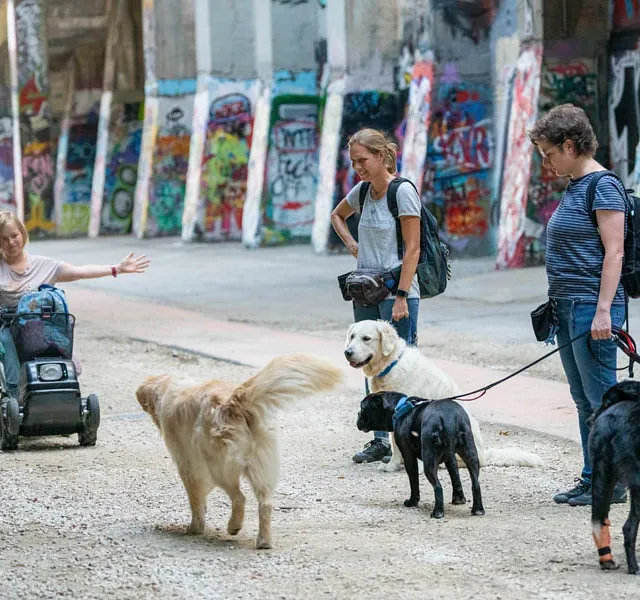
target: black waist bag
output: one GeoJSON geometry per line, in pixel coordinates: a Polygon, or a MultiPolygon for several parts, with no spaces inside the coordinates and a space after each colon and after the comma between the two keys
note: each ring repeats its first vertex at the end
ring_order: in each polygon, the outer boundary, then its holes
{"type": "Polygon", "coordinates": [[[541,305],[531,312],[531,319],[534,332],[537,341],[544,342],[549,341],[554,337],[558,327],[558,322],[556,312],[556,300],[550,299],[549,301],[541,305]]]}
{"type": "Polygon", "coordinates": [[[395,286],[395,281],[389,273],[373,269],[359,269],[338,277],[339,285],[344,299],[348,301],[351,300],[360,306],[365,307],[375,306],[388,297],[391,291],[391,287],[395,286]]]}

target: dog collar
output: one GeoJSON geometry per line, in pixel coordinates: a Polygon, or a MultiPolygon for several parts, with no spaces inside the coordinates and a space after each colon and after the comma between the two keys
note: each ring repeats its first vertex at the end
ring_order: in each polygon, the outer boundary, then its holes
{"type": "Polygon", "coordinates": [[[380,378],[385,376],[389,374],[389,373],[397,364],[401,358],[403,354],[403,352],[398,356],[399,357],[390,364],[381,372],[377,375],[374,377],[380,378]]]}
{"type": "Polygon", "coordinates": [[[392,419],[394,431],[398,420],[410,412],[415,408],[414,404],[409,400],[407,396],[403,396],[398,402],[395,408],[392,419]]]}

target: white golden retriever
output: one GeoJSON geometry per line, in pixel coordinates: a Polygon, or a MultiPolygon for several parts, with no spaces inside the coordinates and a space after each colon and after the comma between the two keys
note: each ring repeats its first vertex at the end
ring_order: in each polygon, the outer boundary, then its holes
{"type": "MultiPolygon", "coordinates": [[[[347,332],[344,355],[353,368],[361,368],[368,379],[371,392],[390,391],[435,400],[457,395],[460,391],[453,379],[439,368],[416,348],[407,346],[388,322],[382,321],[365,320],[352,325],[347,332]]],[[[481,466],[489,465],[506,466],[540,466],[543,462],[537,455],[514,448],[495,449],[485,448],[478,422],[469,414],[469,416],[481,466]]],[[[389,463],[380,465],[379,469],[383,471],[396,471],[402,469],[402,458],[396,447],[392,436],[393,455],[389,463]]],[[[468,414],[467,407],[461,402],[468,414]]]]}
{"type": "Polygon", "coordinates": [[[323,360],[301,354],[278,356],[253,377],[239,386],[225,381],[213,380],[192,387],[179,383],[168,375],[153,376],[146,379],[136,391],[137,400],[160,430],[187,492],[193,518],[187,532],[193,534],[203,533],[205,526],[206,498],[215,487],[220,487],[231,498],[232,508],[227,531],[234,536],[242,529],[245,507],[245,497],[240,488],[240,477],[247,476],[259,503],[259,531],[256,542],[256,549],[271,548],[272,495],[279,477],[279,455],[273,412],[302,396],[329,391],[342,380],[342,371],[323,360]]]}

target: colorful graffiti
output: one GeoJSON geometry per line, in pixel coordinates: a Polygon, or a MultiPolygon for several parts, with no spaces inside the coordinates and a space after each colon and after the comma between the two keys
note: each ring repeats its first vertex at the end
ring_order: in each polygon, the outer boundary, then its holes
{"type": "Polygon", "coordinates": [[[433,107],[428,137],[429,141],[422,197],[439,221],[443,236],[454,250],[463,252],[474,238],[476,246],[482,243],[489,230],[491,195],[490,171],[494,161],[494,147],[491,116],[491,91],[486,87],[463,83],[452,65],[448,65],[440,81],[433,107]]]}
{"type": "Polygon", "coordinates": [[[15,211],[16,206],[14,188],[13,146],[12,121],[11,117],[0,117],[0,210],[8,210],[15,211]]]}
{"type": "Polygon", "coordinates": [[[629,186],[632,182],[634,169],[639,158],[636,153],[636,149],[640,140],[640,51],[634,50],[615,55],[611,59],[611,78],[609,104],[610,147],[610,157],[613,168],[629,186]]]}
{"type": "Polygon", "coordinates": [[[471,40],[476,44],[488,38],[491,26],[494,21],[500,6],[500,0],[432,0],[432,9],[441,11],[443,20],[449,27],[453,35],[460,35],[471,40]]]}
{"type": "MultiPolygon", "coordinates": [[[[341,201],[359,180],[357,175],[351,164],[347,143],[350,136],[360,129],[366,127],[372,127],[384,131],[393,138],[404,117],[404,106],[400,99],[398,94],[374,91],[363,91],[350,93],[344,96],[342,122],[337,162],[333,204],[334,208],[341,201]]],[[[328,247],[329,251],[344,251],[344,245],[332,228],[329,235],[328,247]]],[[[356,214],[347,220],[352,235],[357,238],[357,218],[356,214]]]]}
{"type": "Polygon", "coordinates": [[[131,229],[135,192],[138,176],[138,163],[142,140],[143,118],[143,102],[121,104],[114,107],[106,168],[104,195],[101,218],[101,233],[129,233],[131,229]]]}
{"type": "Polygon", "coordinates": [[[598,96],[597,75],[594,62],[589,59],[581,59],[573,61],[547,61],[543,64],[540,94],[540,112],[546,112],[555,106],[566,103],[571,103],[581,107],[586,111],[592,121],[596,118],[598,96]]]}
{"type": "Polygon", "coordinates": [[[540,44],[536,44],[523,50],[518,59],[510,82],[509,99],[509,112],[505,153],[500,204],[500,215],[498,237],[497,262],[498,268],[508,268],[524,266],[527,240],[525,233],[528,190],[533,148],[527,136],[527,130],[533,126],[537,115],[540,85],[542,48],[540,44]]]}
{"type": "Polygon", "coordinates": [[[314,96],[283,95],[275,98],[272,105],[266,173],[266,183],[263,228],[263,244],[271,244],[297,240],[309,241],[314,218],[314,205],[317,183],[319,140],[318,115],[319,109],[319,99],[314,96]]]}
{"type": "Polygon", "coordinates": [[[613,28],[616,30],[632,29],[640,27],[640,0],[614,0],[613,13],[613,28]]]}
{"type": "Polygon", "coordinates": [[[258,88],[255,83],[228,82],[214,89],[209,109],[202,166],[199,204],[195,236],[208,240],[242,239],[242,216],[247,186],[249,155],[252,137],[253,119],[252,109],[257,98],[258,88]]]}
{"type": "Polygon", "coordinates": [[[53,195],[54,177],[53,143],[47,141],[41,142],[33,141],[23,146],[22,166],[25,201],[25,225],[29,231],[41,234],[53,232],[55,228],[53,195]]]}
{"type": "Polygon", "coordinates": [[[193,95],[180,98],[159,98],[159,120],[153,167],[152,191],[149,199],[147,227],[145,233],[151,236],[180,234],[181,230],[189,151],[193,106],[193,95]]]}

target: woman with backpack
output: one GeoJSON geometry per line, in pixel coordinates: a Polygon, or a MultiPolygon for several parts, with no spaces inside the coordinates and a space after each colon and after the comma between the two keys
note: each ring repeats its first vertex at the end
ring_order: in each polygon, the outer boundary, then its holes
{"type": "MultiPolygon", "coordinates": [[[[553,497],[556,502],[574,506],[591,504],[591,465],[588,451],[589,419],[600,406],[604,392],[616,383],[616,346],[612,338],[612,324],[621,328],[625,319],[625,292],[620,282],[628,211],[628,202],[624,185],[614,174],[603,176],[597,180],[591,199],[588,194],[591,179],[605,169],[594,158],[598,143],[589,119],[583,110],[571,104],[565,104],[554,108],[537,121],[528,136],[542,156],[543,164],[558,176],[571,178],[560,203],[549,220],[546,232],[546,269],[549,287],[547,291],[557,319],[557,338],[560,345],[566,344],[573,338],[589,330],[591,339],[583,337],[560,351],[561,360],[577,410],[583,455],[582,472],[574,487],[553,497]]],[[[623,486],[616,486],[613,502],[627,502],[623,486]]]]}
{"type": "MultiPolygon", "coordinates": [[[[132,252],[123,258],[121,262],[113,265],[90,265],[76,266],[44,256],[30,255],[25,252],[25,247],[29,240],[29,235],[22,221],[9,211],[1,211],[0,216],[0,310],[15,310],[22,296],[35,291],[43,284],[55,285],[57,283],[111,276],[115,278],[121,274],[144,273],[151,262],[144,256],[134,257],[132,252]]],[[[7,384],[11,395],[16,397],[20,365],[10,328],[2,326],[0,330],[0,346],[7,384]]]]}
{"type": "MultiPolygon", "coordinates": [[[[352,255],[357,259],[357,269],[371,269],[383,271],[401,267],[400,276],[396,293],[390,295],[375,306],[360,306],[353,302],[354,321],[382,319],[391,322],[401,338],[409,345],[416,345],[420,293],[416,273],[420,252],[421,201],[415,188],[410,182],[404,181],[397,187],[396,198],[405,256],[401,260],[398,256],[398,245],[396,229],[396,221],[387,204],[387,193],[389,186],[397,177],[397,146],[386,138],[382,132],[372,129],[362,129],[349,138],[348,146],[353,167],[361,179],[331,213],[331,222],[334,229],[352,255]],[[361,213],[358,229],[358,243],[351,234],[346,221],[354,213],[361,213]],[[360,198],[362,186],[366,188],[360,212],[360,198]]],[[[355,462],[374,462],[392,456],[388,432],[374,432],[374,439],[365,445],[364,449],[353,456],[355,462]]]]}

